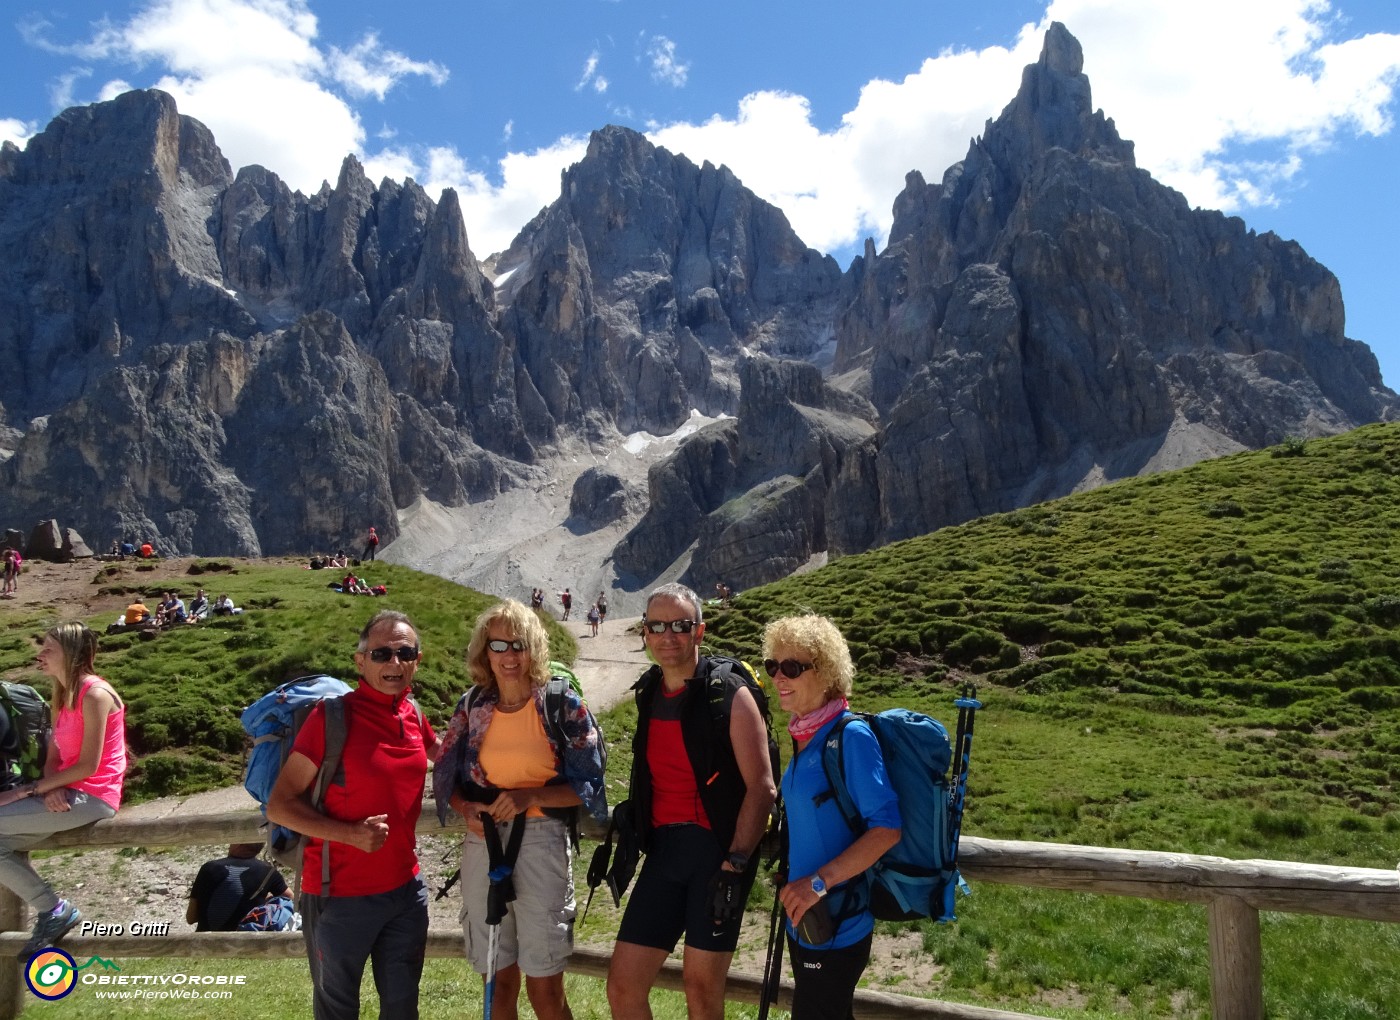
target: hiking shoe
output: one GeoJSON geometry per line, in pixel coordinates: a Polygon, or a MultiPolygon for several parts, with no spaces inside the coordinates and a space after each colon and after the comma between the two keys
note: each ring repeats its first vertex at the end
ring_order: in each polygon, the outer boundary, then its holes
{"type": "Polygon", "coordinates": [[[51,912],[42,912],[36,920],[30,940],[21,950],[20,957],[30,956],[41,949],[55,944],[65,936],[81,919],[80,911],[66,900],[60,900],[58,906],[51,912]]]}

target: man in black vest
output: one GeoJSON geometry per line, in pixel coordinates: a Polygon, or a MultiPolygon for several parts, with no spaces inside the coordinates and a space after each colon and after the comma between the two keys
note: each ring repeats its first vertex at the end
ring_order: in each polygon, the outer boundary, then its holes
{"type": "Polygon", "coordinates": [[[655,663],[634,687],[638,710],[630,794],[637,841],[646,857],[619,929],[606,986],[614,1019],[650,1018],[649,991],[666,959],[684,933],[684,984],[690,1020],[720,1020],[724,1012],[724,985],[737,942],[744,905],[757,868],[757,851],[776,797],[765,717],[741,678],[699,653],[704,630],[700,599],[686,586],[670,583],[651,592],[646,608],[644,640],[655,663]]]}

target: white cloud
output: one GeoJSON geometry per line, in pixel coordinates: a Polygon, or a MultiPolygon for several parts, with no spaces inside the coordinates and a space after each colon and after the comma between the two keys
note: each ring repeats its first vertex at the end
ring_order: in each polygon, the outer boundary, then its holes
{"type": "Polygon", "coordinates": [[[1012,47],[941,52],[899,82],[871,80],[837,129],[823,132],[814,126],[805,98],[775,93],[751,93],[732,117],[717,115],[702,123],[653,126],[650,138],[693,159],[727,164],[751,190],[784,209],[803,241],[826,251],[848,247],[873,234],[882,244],[892,218],[891,207],[908,171],[918,169],[932,182],[966,154],[968,143],[1015,96],[1023,66],[1037,60],[1049,22],[1062,21],[1082,44],[1096,106],[1114,118],[1121,134],[1134,142],[1138,163],[1197,205],[1231,211],[1275,204],[1305,175],[1307,156],[1345,133],[1376,134],[1391,130],[1400,66],[1400,34],[1337,40],[1330,6],[1321,0],[1140,0],[1132,5],[1104,0],[1052,0],[1039,23],[1025,25],[1012,47]]]}
{"type": "Polygon", "coordinates": [[[1175,0],[1116,7],[1094,0],[1053,0],[1039,29],[1055,19],[1064,22],[1082,43],[1096,104],[1113,117],[1122,135],[1135,142],[1138,163],[1164,182],[1182,191],[1193,204],[1232,211],[1276,203],[1287,186],[1305,171],[1307,155],[1330,146],[1339,134],[1379,134],[1390,129],[1400,64],[1400,34],[1332,41],[1337,28],[1333,7],[1323,0],[1175,0]],[[1238,154],[1246,145],[1251,150],[1248,160],[1238,154]]]}
{"type": "MultiPolygon", "coordinates": [[[[20,26],[29,45],[88,61],[122,61],[142,68],[153,65],[164,72],[152,85],[173,94],[181,111],[206,123],[234,168],[256,163],[271,168],[294,188],[313,193],[325,179],[334,181],[346,154],[362,152],[366,133],[358,114],[346,98],[381,98],[408,76],[421,76],[440,86],[449,71],[438,63],[417,61],[384,46],[372,32],[348,50],[317,47],[318,26],[307,0],[148,0],[130,20],[119,24],[105,19],[94,24],[89,38],[69,44],[52,40],[53,25],[37,20],[20,26]]],[[[72,102],[72,84],[86,68],[55,83],[57,106],[72,102]]],[[[109,98],[130,86],[120,78],[103,86],[101,98],[109,98]]]]}
{"type": "Polygon", "coordinates": [[[92,76],[93,72],[91,68],[82,67],[60,76],[53,84],[50,90],[50,102],[56,109],[63,109],[74,105],[74,96],[75,86],[80,82],[92,76]]]}
{"type": "Polygon", "coordinates": [[[386,150],[365,159],[366,170],[371,179],[414,177],[434,199],[445,188],[454,188],[459,197],[472,251],[481,258],[507,248],[519,230],[541,210],[559,197],[561,171],[584,157],[587,139],[566,137],[543,149],[507,154],[496,166],[501,182],[495,185],[484,172],[473,169],[457,151],[449,147],[435,147],[419,154],[405,150],[386,150]]]}
{"type": "Polygon", "coordinates": [[[690,65],[676,59],[676,43],[667,37],[658,35],[651,38],[647,48],[646,55],[651,64],[651,74],[654,80],[665,83],[677,88],[684,87],[687,81],[690,65]]]}
{"type": "Polygon", "coordinates": [[[22,149],[26,146],[28,141],[36,132],[36,126],[13,118],[0,118],[0,143],[7,141],[13,142],[17,146],[22,149]]]}
{"type": "MultiPolygon", "coordinates": [[[[601,55],[595,50],[587,58],[579,80],[574,87],[574,91],[578,92],[582,90],[594,81],[601,55]]],[[[606,88],[606,80],[603,87],[606,88]]]]}
{"type": "Polygon", "coordinates": [[[448,69],[433,61],[423,62],[413,60],[396,51],[384,49],[380,44],[377,34],[371,32],[347,52],[331,46],[327,61],[332,79],[345,86],[351,95],[361,97],[371,95],[382,101],[389,90],[406,76],[419,75],[427,77],[436,85],[443,85],[449,77],[448,69]]]}

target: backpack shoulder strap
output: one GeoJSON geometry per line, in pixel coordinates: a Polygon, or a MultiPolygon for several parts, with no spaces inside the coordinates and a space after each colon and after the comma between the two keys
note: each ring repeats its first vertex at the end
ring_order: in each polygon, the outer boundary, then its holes
{"type": "Polygon", "coordinates": [[[566,707],[566,693],[570,688],[569,680],[561,676],[551,676],[545,687],[545,717],[555,743],[561,748],[568,743],[563,724],[563,720],[566,707]]]}
{"type": "MultiPolygon", "coordinates": [[[[331,697],[322,700],[325,729],[325,752],[314,782],[311,804],[318,812],[324,802],[325,794],[341,765],[347,736],[347,724],[345,706],[342,697],[331,697]]],[[[322,875],[321,896],[329,895],[331,878],[330,869],[330,841],[325,839],[322,843],[322,875]]]]}
{"type": "Polygon", "coordinates": [[[857,835],[863,834],[866,827],[863,820],[856,811],[846,780],[846,764],[844,754],[844,729],[857,716],[848,714],[837,720],[825,739],[821,751],[821,759],[829,790],[815,798],[818,805],[828,799],[834,799],[848,827],[857,835]]]}

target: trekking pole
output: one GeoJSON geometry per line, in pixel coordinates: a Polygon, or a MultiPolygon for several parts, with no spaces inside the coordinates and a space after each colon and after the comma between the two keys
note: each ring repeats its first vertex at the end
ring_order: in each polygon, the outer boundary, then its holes
{"type": "Polygon", "coordinates": [[[774,902],[770,919],[770,930],[760,995],[760,1002],[757,1020],[767,1020],[770,1005],[776,1004],[781,976],[784,934],[783,910],[779,894],[786,882],[787,862],[787,844],[786,815],[782,809],[780,794],[778,806],[779,817],[778,828],[779,859],[774,872],[775,887],[774,902]]]}
{"type": "Polygon", "coordinates": [[[494,820],[486,811],[479,815],[483,825],[483,833],[488,852],[488,887],[486,919],[488,930],[487,971],[484,987],[484,1020],[491,1020],[495,986],[500,929],[508,904],[515,899],[512,877],[513,869],[523,838],[525,818],[518,815],[513,821],[508,844],[504,849],[494,820]]]}
{"type": "Polygon", "coordinates": [[[961,825],[964,808],[976,709],[982,708],[982,703],[975,698],[975,688],[970,684],[965,687],[963,695],[954,702],[959,711],[955,747],[956,774],[954,778],[953,803],[949,821],[950,827],[952,858],[948,865],[956,865],[961,825]]]}

